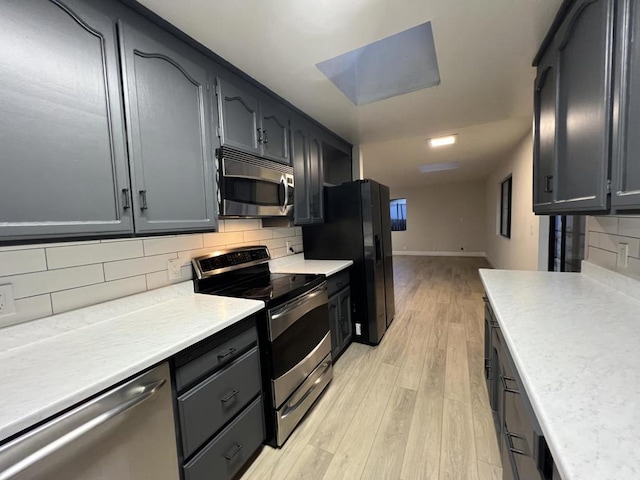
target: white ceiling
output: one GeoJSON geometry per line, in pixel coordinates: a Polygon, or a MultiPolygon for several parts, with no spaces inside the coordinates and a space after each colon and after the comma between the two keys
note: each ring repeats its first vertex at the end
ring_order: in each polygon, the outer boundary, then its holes
{"type": "MultiPolygon", "coordinates": [[[[404,151],[414,151],[413,143],[441,132],[459,132],[462,147],[467,126],[482,125],[493,133],[492,138],[498,141],[500,136],[493,131],[494,126],[503,126],[514,144],[516,133],[532,113],[532,84],[535,74],[531,62],[562,0],[268,0],[139,0],[145,5],[290,102],[354,144],[367,144],[407,138],[404,151]],[[318,63],[427,21],[432,23],[442,85],[358,107],[352,104],[316,67],[318,63]]],[[[365,171],[377,172],[383,182],[391,184],[395,171],[377,163],[380,156],[365,155],[365,171]]],[[[484,143],[484,159],[499,146],[490,147],[479,134],[476,141],[484,143]]],[[[429,160],[417,154],[411,157],[423,164],[429,160]]],[[[375,152],[366,145],[364,151],[375,152]]],[[[470,138],[466,144],[473,150],[470,138]]]]}

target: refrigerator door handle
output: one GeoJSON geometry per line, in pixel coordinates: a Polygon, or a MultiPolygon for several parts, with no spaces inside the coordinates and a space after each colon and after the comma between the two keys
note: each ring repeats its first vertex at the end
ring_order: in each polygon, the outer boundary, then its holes
{"type": "Polygon", "coordinates": [[[379,235],[375,235],[374,237],[375,245],[375,261],[379,263],[382,259],[382,254],[381,239],[379,235]]]}

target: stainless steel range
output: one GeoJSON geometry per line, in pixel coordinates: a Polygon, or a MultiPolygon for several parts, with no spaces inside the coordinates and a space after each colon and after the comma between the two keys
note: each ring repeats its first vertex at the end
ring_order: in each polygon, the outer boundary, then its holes
{"type": "Polygon", "coordinates": [[[265,302],[267,313],[265,321],[258,325],[259,330],[262,367],[265,379],[264,383],[266,403],[267,443],[273,446],[281,447],[294,429],[328,384],[332,378],[331,342],[328,309],[328,297],[325,277],[320,275],[276,274],[270,273],[268,263],[271,257],[266,246],[255,246],[221,251],[197,258],[192,261],[195,272],[195,291],[201,293],[261,300],[265,302]]]}

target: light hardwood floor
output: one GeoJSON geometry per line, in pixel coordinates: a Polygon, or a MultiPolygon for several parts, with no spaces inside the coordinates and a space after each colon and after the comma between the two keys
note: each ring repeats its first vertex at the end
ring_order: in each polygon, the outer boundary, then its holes
{"type": "Polygon", "coordinates": [[[335,365],[333,381],[315,406],[281,449],[264,448],[241,478],[245,480],[323,479],[496,480],[502,477],[500,458],[483,376],[483,290],[477,270],[489,267],[484,259],[455,257],[394,257],[396,314],[395,319],[378,347],[352,344],[335,365]]]}

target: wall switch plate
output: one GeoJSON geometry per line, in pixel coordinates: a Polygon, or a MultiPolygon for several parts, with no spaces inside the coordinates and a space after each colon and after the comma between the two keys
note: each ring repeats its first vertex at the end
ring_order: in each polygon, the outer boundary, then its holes
{"type": "Polygon", "coordinates": [[[617,267],[626,269],[628,266],[628,257],[629,253],[628,244],[624,243],[619,243],[618,246],[617,267]]]}
{"type": "Polygon", "coordinates": [[[12,287],[11,283],[6,285],[0,285],[0,316],[10,315],[15,313],[15,305],[12,287]]]}
{"type": "Polygon", "coordinates": [[[167,261],[168,265],[168,274],[169,280],[180,280],[182,277],[181,271],[182,267],[182,260],[178,259],[171,259],[167,261]]]}

